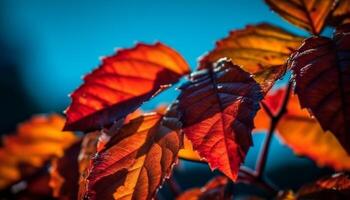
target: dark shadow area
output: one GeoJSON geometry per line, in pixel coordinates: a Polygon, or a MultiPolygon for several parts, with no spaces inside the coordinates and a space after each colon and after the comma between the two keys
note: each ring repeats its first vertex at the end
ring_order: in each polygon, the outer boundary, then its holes
{"type": "Polygon", "coordinates": [[[0,1],[0,53],[0,92],[1,96],[0,101],[1,119],[0,134],[5,134],[14,131],[17,123],[22,121],[28,118],[31,114],[36,112],[37,110],[33,103],[24,89],[23,84],[19,75],[18,71],[22,63],[21,62],[24,58],[23,46],[15,46],[11,40],[7,38],[5,32],[7,28],[5,24],[6,17],[2,14],[1,14],[6,7],[4,1],[0,1]]]}

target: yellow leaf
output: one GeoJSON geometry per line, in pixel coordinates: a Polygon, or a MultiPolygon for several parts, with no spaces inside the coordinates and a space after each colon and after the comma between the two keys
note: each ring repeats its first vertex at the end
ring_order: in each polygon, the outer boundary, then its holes
{"type": "Polygon", "coordinates": [[[259,83],[264,91],[268,91],[276,80],[282,76],[286,69],[286,62],[291,53],[299,47],[303,39],[278,27],[268,24],[262,23],[254,26],[250,25],[243,29],[237,30],[230,32],[229,36],[217,42],[216,47],[201,59],[199,68],[202,69],[211,66],[211,63],[215,62],[219,59],[225,57],[230,58],[234,63],[239,65],[244,70],[254,75],[254,79],[259,83]]]}
{"type": "Polygon", "coordinates": [[[3,137],[3,146],[0,150],[0,160],[1,164],[0,171],[0,181],[1,179],[0,188],[5,187],[21,178],[21,172],[20,165],[23,166],[23,164],[28,165],[28,167],[40,167],[50,158],[62,156],[64,149],[68,147],[78,139],[73,132],[63,132],[61,131],[64,125],[64,118],[58,115],[54,114],[48,116],[40,115],[32,117],[31,119],[19,125],[15,134],[6,136],[3,137]]]}
{"type": "Polygon", "coordinates": [[[318,35],[322,30],[325,24],[325,21],[335,5],[336,0],[265,0],[267,4],[271,7],[272,10],[276,12],[286,20],[293,24],[306,30],[313,34],[318,35]]]}

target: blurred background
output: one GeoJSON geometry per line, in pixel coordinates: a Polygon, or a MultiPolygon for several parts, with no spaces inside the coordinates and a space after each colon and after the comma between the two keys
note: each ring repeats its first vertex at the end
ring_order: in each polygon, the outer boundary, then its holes
{"type": "MultiPolygon", "coordinates": [[[[230,30],[241,28],[249,24],[255,24],[261,22],[268,22],[282,27],[294,33],[305,36],[307,33],[289,24],[270,10],[262,0],[207,0],[197,1],[179,0],[173,1],[151,0],[106,0],[102,1],[64,0],[47,1],[43,0],[0,0],[0,103],[1,109],[0,132],[4,134],[14,131],[17,123],[26,119],[34,113],[62,112],[71,102],[67,95],[82,83],[81,77],[99,65],[99,57],[113,54],[116,48],[133,46],[137,41],[149,43],[160,41],[171,46],[181,53],[190,64],[193,70],[196,66],[197,58],[214,47],[215,41],[226,36],[230,30]]],[[[319,175],[328,171],[328,169],[318,169],[310,159],[295,157],[292,151],[275,138],[269,155],[266,175],[274,183],[282,188],[297,187],[299,183],[313,180],[319,175]]],[[[211,177],[207,165],[183,161],[175,173],[183,188],[201,185],[211,177]]],[[[172,90],[161,94],[157,97],[143,106],[145,110],[152,109],[159,104],[168,103],[175,98],[178,93],[172,90]]],[[[255,145],[249,152],[245,165],[253,168],[264,134],[254,134],[255,145]]]]}

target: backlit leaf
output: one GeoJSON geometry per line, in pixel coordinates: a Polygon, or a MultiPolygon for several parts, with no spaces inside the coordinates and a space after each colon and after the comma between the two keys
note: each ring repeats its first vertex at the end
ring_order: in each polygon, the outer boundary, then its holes
{"type": "Polygon", "coordinates": [[[330,20],[330,23],[335,26],[337,26],[341,24],[350,23],[350,1],[348,0],[339,0],[339,3],[338,3],[336,8],[335,9],[332,13],[330,20]]]}
{"type": "Polygon", "coordinates": [[[276,12],[286,20],[295,25],[304,29],[313,34],[317,35],[321,32],[324,27],[326,19],[336,4],[336,0],[265,0],[272,10],[276,12]]]}
{"type": "Polygon", "coordinates": [[[53,196],[60,200],[64,200],[77,199],[79,184],[78,186],[79,175],[78,156],[80,151],[81,143],[82,142],[78,142],[73,145],[70,148],[66,149],[64,156],[60,158],[56,158],[51,161],[50,176],[50,180],[49,184],[53,191],[53,196]]]}
{"type": "MultiPolygon", "coordinates": [[[[64,149],[68,147],[78,139],[73,132],[63,132],[61,131],[64,125],[64,119],[58,115],[54,114],[48,116],[40,115],[32,117],[31,119],[23,123],[19,124],[15,134],[9,135],[3,137],[3,146],[0,150],[0,188],[3,188],[20,179],[23,173],[24,168],[32,168],[36,169],[42,165],[51,158],[56,157],[60,157],[63,155],[64,149]]],[[[28,171],[33,171],[32,169],[28,171]]]]}
{"type": "Polygon", "coordinates": [[[260,24],[253,26],[248,26],[243,29],[230,32],[229,36],[217,42],[215,49],[210,52],[201,59],[200,64],[200,69],[210,67],[212,62],[215,62],[219,59],[225,57],[230,58],[236,64],[240,65],[242,69],[255,75],[256,81],[261,84],[264,91],[268,91],[275,81],[283,75],[286,69],[286,65],[285,64],[290,54],[300,46],[303,38],[299,37],[280,28],[269,24],[260,24]]]}
{"type": "Polygon", "coordinates": [[[106,145],[105,148],[94,157],[88,178],[88,184],[86,194],[84,195],[86,199],[102,199],[106,200],[113,199],[138,199],[140,200],[153,198],[159,186],[163,183],[164,179],[170,176],[172,167],[177,161],[177,155],[179,150],[182,146],[183,136],[179,131],[181,125],[176,118],[170,117],[164,117],[156,113],[149,113],[132,120],[121,128],[111,139],[106,145]]]}
{"type": "Polygon", "coordinates": [[[178,155],[180,159],[181,158],[186,160],[197,161],[202,161],[202,159],[198,153],[198,152],[193,149],[192,143],[185,135],[184,137],[183,148],[181,149],[180,150],[178,155]]]}
{"type": "Polygon", "coordinates": [[[109,137],[108,140],[102,142],[104,144],[101,144],[101,138],[102,133],[96,131],[88,134],[83,138],[82,145],[79,155],[78,159],[77,159],[79,163],[79,171],[80,175],[79,182],[79,188],[78,199],[82,199],[86,192],[88,183],[87,178],[90,172],[89,173],[90,168],[92,165],[92,160],[95,156],[97,152],[101,151],[104,147],[100,147],[105,145],[109,140],[109,137]]]}
{"type": "Polygon", "coordinates": [[[253,127],[253,119],[259,107],[259,102],[262,98],[262,94],[260,86],[256,83],[249,73],[245,72],[239,66],[233,65],[229,60],[222,60],[214,64],[213,68],[206,69],[193,73],[189,82],[180,87],[181,93],[179,97],[179,110],[182,114],[182,122],[184,126],[184,131],[188,139],[192,141],[193,146],[199,153],[209,164],[212,169],[218,169],[233,180],[236,180],[239,167],[244,160],[247,152],[252,143],[251,138],[251,131],[253,127]]]}
{"type": "Polygon", "coordinates": [[[177,199],[178,200],[227,200],[231,199],[231,197],[227,197],[225,194],[226,187],[229,181],[230,180],[223,176],[218,176],[216,177],[215,177],[211,180],[204,186],[201,188],[193,188],[186,191],[180,195],[177,199]]]}
{"type": "MultiPolygon", "coordinates": [[[[316,119],[312,118],[306,109],[301,109],[297,95],[291,95],[287,107],[287,113],[282,118],[277,127],[278,135],[286,145],[288,145],[296,154],[309,157],[317,163],[321,167],[325,166],[332,167],[337,170],[350,170],[350,157],[349,155],[340,144],[334,135],[330,131],[324,132],[316,119]]],[[[264,102],[273,110],[278,109],[281,105],[281,101],[284,97],[287,88],[281,88],[266,96],[264,102]]],[[[256,120],[264,120],[264,117],[268,118],[266,113],[261,109],[257,115],[256,120]]],[[[266,130],[270,124],[265,124],[266,130]]]]}
{"type": "Polygon", "coordinates": [[[144,102],[148,100],[162,90],[166,88],[171,84],[177,82],[181,77],[189,72],[188,66],[184,59],[174,50],[160,43],[153,44],[155,45],[137,44],[134,48],[118,50],[115,55],[104,58],[101,65],[91,73],[84,78],[84,83],[71,95],[72,99],[72,103],[67,110],[67,122],[65,126],[65,130],[93,131],[112,124],[114,122],[124,117],[138,108],[144,102]]]}
{"type": "Polygon", "coordinates": [[[97,131],[86,134],[81,141],[76,143],[66,150],[64,156],[60,158],[53,159],[51,162],[50,173],[50,186],[53,190],[53,196],[58,199],[62,200],[75,199],[83,199],[83,196],[86,190],[87,184],[88,183],[86,179],[89,173],[89,169],[91,165],[91,161],[95,155],[97,151],[98,142],[101,135],[102,134],[97,131]]]}
{"type": "Polygon", "coordinates": [[[311,113],[315,116],[320,123],[323,130],[330,130],[335,135],[346,150],[350,154],[350,23],[342,26],[338,27],[333,39],[322,37],[313,37],[306,40],[300,48],[293,56],[290,61],[291,69],[292,69],[295,83],[295,91],[299,98],[302,107],[310,109],[311,113]]]}
{"type": "Polygon", "coordinates": [[[321,200],[338,199],[349,199],[350,197],[350,179],[348,174],[344,173],[339,173],[331,176],[322,178],[318,180],[313,183],[307,184],[300,188],[297,194],[299,200],[300,199],[317,199],[321,200]]]}

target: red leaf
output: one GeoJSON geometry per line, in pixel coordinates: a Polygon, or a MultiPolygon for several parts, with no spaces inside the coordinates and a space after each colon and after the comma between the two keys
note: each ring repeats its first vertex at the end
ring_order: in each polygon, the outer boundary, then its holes
{"type": "Polygon", "coordinates": [[[153,44],[155,45],[138,44],[133,48],[120,50],[114,55],[103,59],[102,64],[95,70],[84,78],[84,84],[77,89],[72,95],[72,103],[67,110],[67,120],[64,130],[70,130],[91,131],[110,125],[115,121],[124,117],[138,108],[143,103],[171,84],[177,82],[181,77],[189,72],[188,66],[184,59],[174,50],[160,43],[153,44]]]}
{"type": "Polygon", "coordinates": [[[78,183],[79,177],[79,173],[78,156],[80,151],[81,143],[80,141],[71,146],[70,148],[66,149],[63,157],[54,159],[51,161],[50,174],[50,180],[49,184],[53,191],[53,196],[58,199],[62,200],[77,199],[79,186],[78,183]]]}
{"type": "Polygon", "coordinates": [[[251,138],[251,133],[253,126],[253,119],[259,107],[259,102],[262,98],[261,88],[251,76],[250,74],[244,71],[239,67],[226,60],[222,60],[214,64],[213,68],[196,72],[191,75],[191,80],[180,88],[182,92],[179,98],[179,111],[183,114],[182,119],[185,134],[192,142],[194,149],[198,151],[201,157],[206,158],[212,170],[217,168],[233,180],[236,180],[239,167],[244,160],[247,152],[252,143],[251,138]]]}
{"type": "Polygon", "coordinates": [[[93,158],[92,165],[89,176],[87,178],[88,182],[86,192],[84,196],[87,199],[102,199],[106,200],[111,199],[149,199],[153,198],[158,188],[162,183],[164,179],[170,176],[172,167],[176,161],[178,152],[182,146],[183,136],[179,131],[179,123],[175,118],[169,117],[164,117],[161,115],[154,113],[152,114],[147,114],[131,120],[128,124],[124,125],[110,140],[102,151],[98,152],[97,156],[93,158]]]}
{"type": "Polygon", "coordinates": [[[350,24],[340,26],[336,32],[333,40],[325,37],[312,37],[306,40],[297,52],[293,56],[290,61],[291,67],[293,71],[296,86],[295,90],[298,95],[302,107],[311,109],[312,114],[316,117],[324,130],[330,130],[335,135],[346,150],[350,154],[350,58],[350,24]]]}

